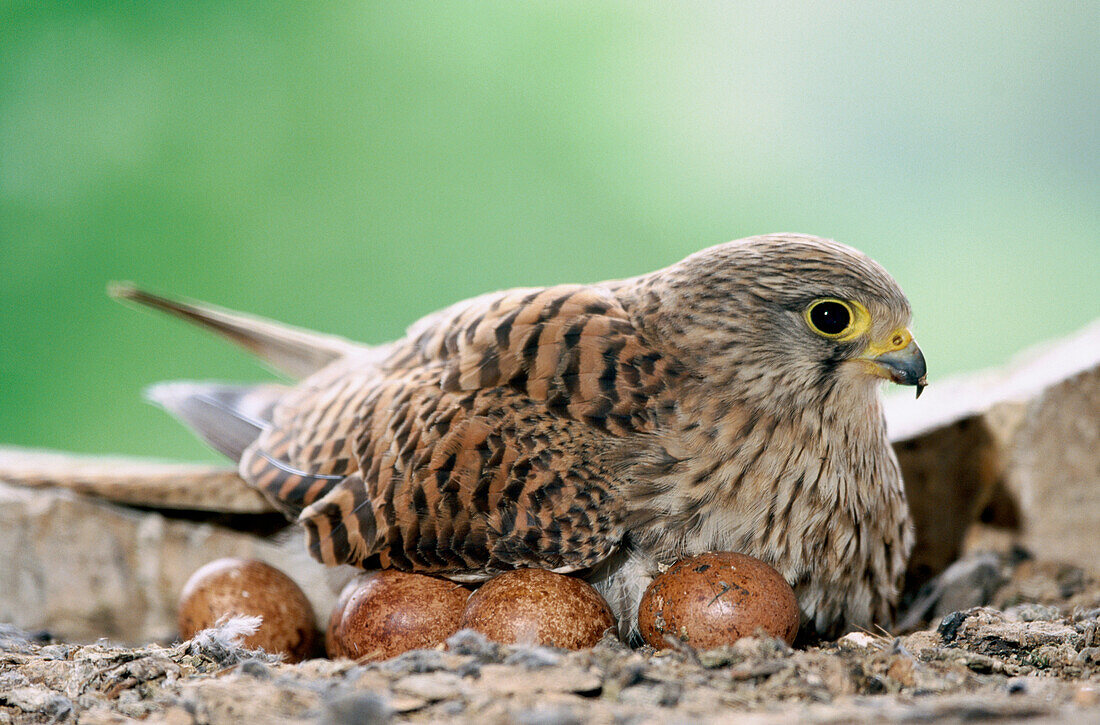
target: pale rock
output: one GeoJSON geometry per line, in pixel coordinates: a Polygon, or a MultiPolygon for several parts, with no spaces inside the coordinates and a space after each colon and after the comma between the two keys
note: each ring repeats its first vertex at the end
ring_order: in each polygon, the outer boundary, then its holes
{"type": "Polygon", "coordinates": [[[155,512],[130,509],[60,490],[32,489],[0,483],[0,620],[29,630],[44,629],[67,640],[86,641],[104,637],[127,643],[171,640],[176,636],[177,600],[184,583],[197,568],[214,559],[231,556],[259,559],[282,569],[302,587],[317,613],[330,612],[341,583],[352,571],[328,570],[308,556],[297,528],[290,528],[274,538],[265,538],[211,524],[169,518],[155,512]]]}
{"type": "Polygon", "coordinates": [[[481,668],[481,675],[478,679],[479,687],[499,696],[504,696],[518,693],[541,692],[586,692],[598,690],[602,684],[602,679],[599,674],[590,670],[567,666],[544,670],[527,670],[522,678],[516,677],[513,666],[490,664],[481,668]]]}
{"type": "Polygon", "coordinates": [[[460,696],[464,690],[462,680],[458,675],[448,672],[434,672],[408,675],[396,681],[393,685],[393,689],[397,693],[422,699],[426,701],[434,701],[453,698],[460,696]]]}
{"type": "Polygon", "coordinates": [[[1040,557],[1058,559],[1097,571],[1100,547],[1100,319],[1067,338],[1026,351],[1007,367],[940,381],[935,379],[919,401],[907,395],[890,395],[885,403],[888,427],[902,467],[918,538],[909,569],[906,589],[914,590],[958,558],[968,530],[983,510],[992,511],[994,524],[1020,529],[1020,543],[1040,557]]]}
{"type": "Polygon", "coordinates": [[[1100,370],[1099,366],[1051,387],[1027,406],[1009,444],[1005,446],[1005,487],[1015,498],[1023,515],[1023,542],[1027,549],[1040,558],[1066,561],[1095,572],[1100,571],[1100,370]]]}
{"type": "Polygon", "coordinates": [[[53,451],[0,446],[0,482],[38,488],[62,488],[86,495],[124,504],[151,508],[243,514],[274,513],[275,509],[260,493],[246,484],[231,467],[165,462],[136,458],[83,456],[53,451]]]}
{"type": "Polygon", "coordinates": [[[0,704],[10,706],[28,714],[38,714],[46,716],[55,721],[65,720],[73,711],[73,703],[67,698],[54,692],[48,688],[40,685],[29,686],[17,687],[0,694],[0,704]]]}

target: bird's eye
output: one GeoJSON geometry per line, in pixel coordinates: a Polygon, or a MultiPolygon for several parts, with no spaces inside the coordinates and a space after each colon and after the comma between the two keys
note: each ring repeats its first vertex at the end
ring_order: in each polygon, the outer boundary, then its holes
{"type": "Polygon", "coordinates": [[[838,338],[844,336],[852,330],[854,317],[851,306],[847,303],[834,299],[824,299],[813,302],[806,311],[806,319],[811,328],[820,335],[831,338],[838,338]]]}

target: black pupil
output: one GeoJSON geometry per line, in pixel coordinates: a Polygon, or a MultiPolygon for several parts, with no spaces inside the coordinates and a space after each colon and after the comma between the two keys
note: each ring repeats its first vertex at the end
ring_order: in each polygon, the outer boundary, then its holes
{"type": "Polygon", "coordinates": [[[810,312],[811,321],[818,330],[829,335],[841,334],[850,324],[850,316],[846,307],[840,303],[827,301],[815,305],[810,312]]]}

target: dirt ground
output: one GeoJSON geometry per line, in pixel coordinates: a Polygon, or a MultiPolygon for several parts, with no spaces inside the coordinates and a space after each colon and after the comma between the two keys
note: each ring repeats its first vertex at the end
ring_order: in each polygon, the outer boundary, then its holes
{"type": "Polygon", "coordinates": [[[1011,556],[987,557],[964,569],[963,582],[938,593],[931,611],[963,590],[985,589],[988,605],[949,613],[931,627],[898,637],[880,633],[852,633],[838,641],[798,650],[773,639],[752,638],[723,649],[701,652],[685,647],[669,651],[631,650],[609,636],[592,650],[578,652],[494,645],[470,630],[451,637],[447,649],[414,651],[379,664],[317,659],[290,666],[265,653],[245,651],[231,643],[229,631],[210,631],[182,644],[129,649],[102,643],[87,645],[52,642],[47,635],[0,628],[0,723],[123,723],[138,720],[151,723],[322,722],[326,723],[467,721],[534,724],[687,722],[804,722],[957,721],[1100,722],[1100,581],[1075,567],[1011,556]]]}

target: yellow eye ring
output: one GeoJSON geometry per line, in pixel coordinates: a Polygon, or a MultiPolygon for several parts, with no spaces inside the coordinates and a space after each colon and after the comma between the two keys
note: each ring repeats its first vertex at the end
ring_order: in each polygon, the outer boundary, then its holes
{"type": "Polygon", "coordinates": [[[809,304],[804,312],[804,319],[812,331],[825,338],[840,341],[852,340],[867,331],[870,326],[870,314],[861,303],[833,298],[820,298],[809,304]]]}

